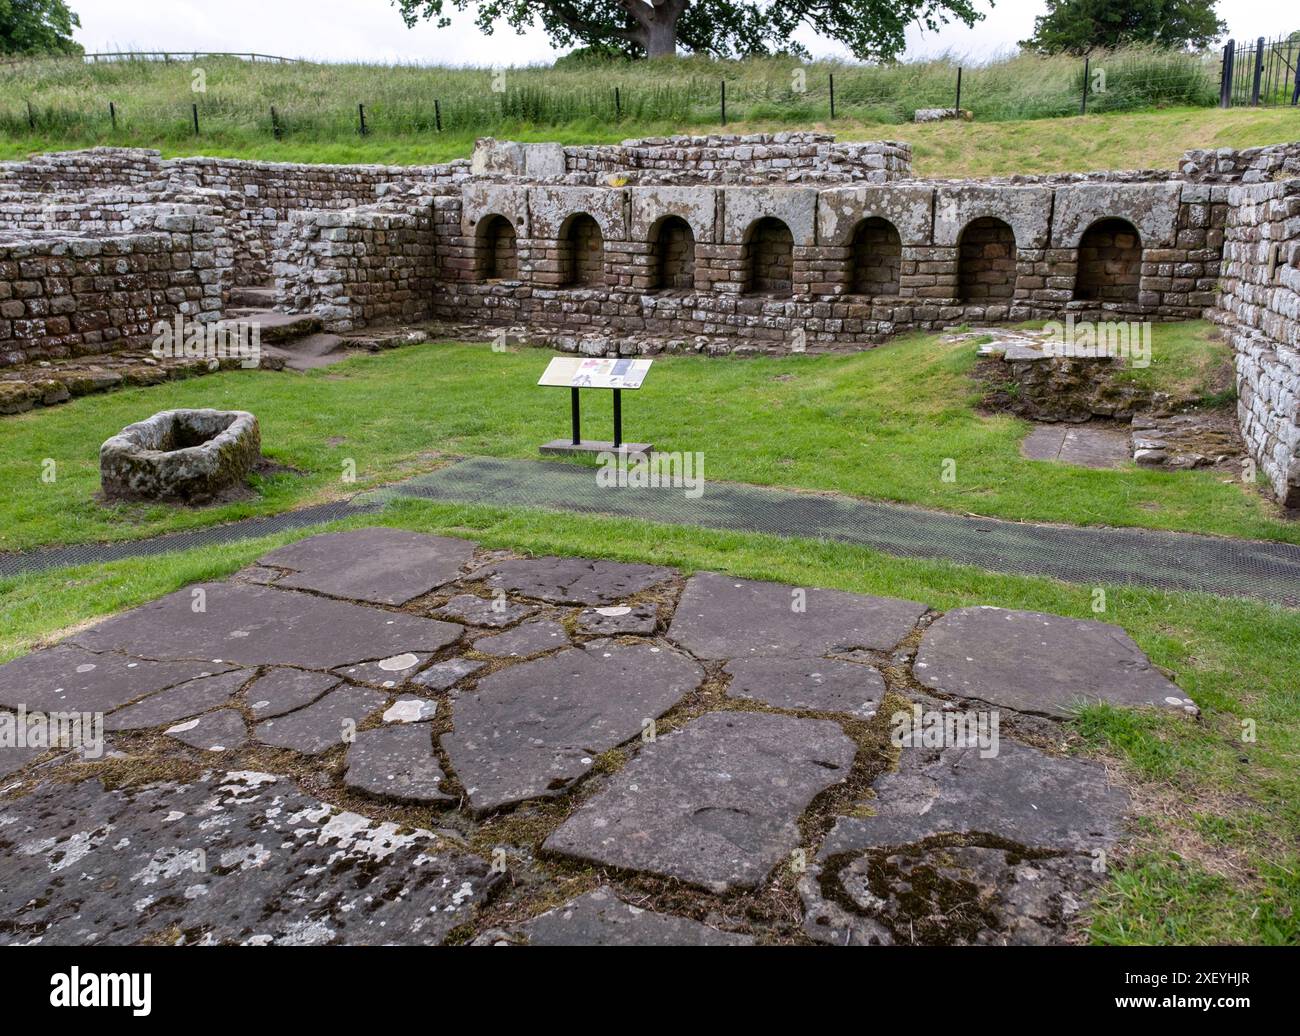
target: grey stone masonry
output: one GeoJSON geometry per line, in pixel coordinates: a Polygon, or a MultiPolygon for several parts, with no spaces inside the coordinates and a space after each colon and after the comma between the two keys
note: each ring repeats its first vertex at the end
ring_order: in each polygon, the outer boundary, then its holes
{"type": "Polygon", "coordinates": [[[1221,293],[1212,314],[1234,346],[1240,430],[1252,457],[1281,502],[1288,507],[1300,507],[1300,179],[1231,187],[1224,253],[1221,293]]]}

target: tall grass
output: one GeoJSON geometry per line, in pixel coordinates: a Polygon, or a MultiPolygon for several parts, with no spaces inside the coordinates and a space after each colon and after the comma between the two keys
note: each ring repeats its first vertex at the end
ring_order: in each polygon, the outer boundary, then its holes
{"type": "MultiPolygon", "coordinates": [[[[951,55],[941,59],[883,65],[819,62],[801,65],[789,57],[765,57],[725,63],[697,57],[647,62],[591,61],[507,69],[494,79],[494,70],[397,65],[252,63],[226,57],[169,63],[135,60],[88,64],[76,59],[35,61],[0,69],[0,135],[74,141],[173,142],[192,137],[191,104],[198,104],[201,133],[231,138],[272,135],[271,106],[275,107],[283,136],[322,142],[347,138],[358,133],[358,104],[364,103],[370,134],[400,136],[435,132],[434,100],[440,101],[442,131],[452,134],[500,134],[505,129],[585,126],[616,130],[619,122],[661,124],[682,130],[719,123],[720,81],[726,79],[728,120],[805,124],[828,119],[833,75],[837,116],[865,122],[910,122],[917,108],[953,105],[959,59],[951,55]],[[192,91],[194,70],[205,73],[206,91],[192,91]],[[117,108],[117,131],[109,124],[109,102],[117,108]]],[[[1084,85],[1082,62],[1073,58],[1021,55],[963,69],[961,103],[983,122],[1053,117],[1078,113],[1084,85]]],[[[1092,58],[1092,72],[1101,74],[1103,90],[1089,94],[1091,111],[1122,111],[1170,105],[1212,105],[1217,98],[1217,62],[1201,55],[1132,50],[1092,58]]]]}

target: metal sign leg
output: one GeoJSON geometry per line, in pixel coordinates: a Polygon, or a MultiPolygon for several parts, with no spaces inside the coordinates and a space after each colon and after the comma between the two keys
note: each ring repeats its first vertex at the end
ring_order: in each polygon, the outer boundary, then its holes
{"type": "Polygon", "coordinates": [[[580,417],[580,402],[579,389],[574,386],[571,390],[572,444],[576,446],[581,444],[580,417]]]}
{"type": "Polygon", "coordinates": [[[614,450],[619,450],[622,445],[622,422],[621,389],[614,389],[613,394],[614,450]]]}

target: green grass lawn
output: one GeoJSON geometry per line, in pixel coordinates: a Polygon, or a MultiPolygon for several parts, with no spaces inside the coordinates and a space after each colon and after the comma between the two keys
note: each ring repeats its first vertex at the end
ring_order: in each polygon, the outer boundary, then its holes
{"type": "MultiPolygon", "coordinates": [[[[277,511],[351,493],[436,466],[448,454],[536,458],[538,444],[567,432],[568,394],[535,386],[549,353],[532,349],[497,353],[485,344],[432,343],[359,358],[306,375],[243,370],[81,399],[0,421],[0,550],[137,537],[277,511]],[[192,406],[247,409],[259,416],[266,455],[298,471],[263,479],[255,500],[192,512],[147,504],[105,506],[97,501],[99,444],[124,426],[163,409],[192,406]],[[55,481],[43,481],[46,460],[55,461],[55,481]],[[342,480],[349,461],[355,463],[356,483],[342,480]]],[[[826,491],[1018,520],[1196,531],[1300,543],[1300,525],[1285,521],[1257,490],[1205,471],[1171,473],[1137,468],[1097,471],[1023,459],[1018,445],[1030,425],[1008,416],[986,416],[974,409],[981,390],[968,376],[976,349],[918,333],[860,354],[729,360],[695,357],[660,357],[643,391],[626,396],[626,433],[668,451],[704,452],[705,478],[826,491]],[[942,478],[947,460],[956,461],[955,482],[942,478]]],[[[1149,381],[1166,369],[1182,383],[1223,345],[1208,340],[1208,324],[1157,325],[1149,381]]],[[[608,437],[609,398],[592,395],[584,413],[587,436],[608,437]]]]}

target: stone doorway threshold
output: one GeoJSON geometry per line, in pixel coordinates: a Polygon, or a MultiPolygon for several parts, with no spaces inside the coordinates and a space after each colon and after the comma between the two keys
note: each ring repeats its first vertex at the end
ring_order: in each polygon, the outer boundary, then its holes
{"type": "Polygon", "coordinates": [[[1029,459],[1043,460],[1096,469],[1111,469],[1120,467],[1133,459],[1129,426],[1107,422],[1089,422],[1085,424],[1045,424],[1034,427],[1021,443],[1021,454],[1029,459]]]}

